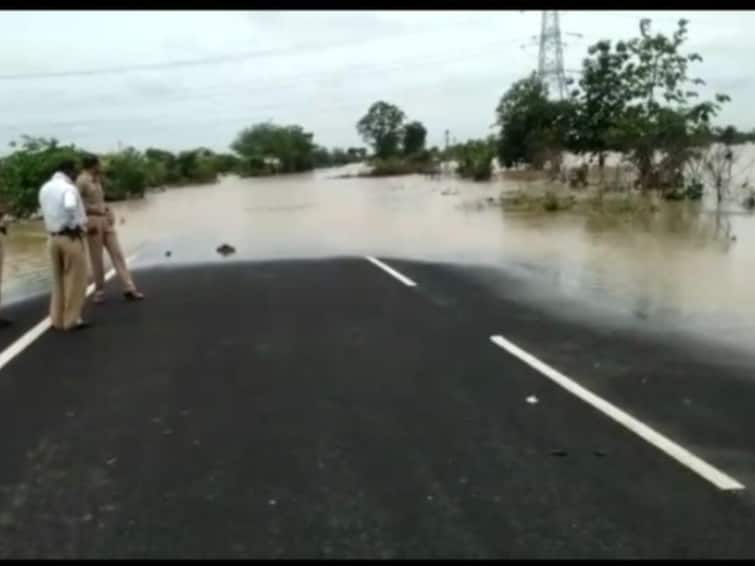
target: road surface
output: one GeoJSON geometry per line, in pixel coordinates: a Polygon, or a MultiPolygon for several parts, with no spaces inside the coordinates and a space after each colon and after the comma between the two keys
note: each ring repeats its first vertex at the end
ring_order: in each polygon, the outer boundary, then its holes
{"type": "Polygon", "coordinates": [[[46,296],[15,305],[6,314],[17,322],[0,335],[7,363],[0,371],[0,558],[25,557],[484,558],[755,557],[755,410],[755,385],[749,361],[688,346],[564,320],[521,301],[503,291],[495,294],[470,275],[472,268],[380,258],[347,257],[313,261],[243,262],[144,269],[135,273],[149,300],[136,304],[124,303],[111,280],[106,304],[87,307],[96,328],[68,335],[48,330],[19,346],[19,340],[45,316],[46,296]],[[490,339],[501,337],[614,409],[599,408],[490,339]],[[642,425],[674,444],[671,448],[656,445],[643,435],[642,425]],[[740,486],[721,484],[710,469],[740,486]],[[613,409],[635,420],[622,425],[613,409]],[[673,457],[681,449],[688,459],[673,457]]]}

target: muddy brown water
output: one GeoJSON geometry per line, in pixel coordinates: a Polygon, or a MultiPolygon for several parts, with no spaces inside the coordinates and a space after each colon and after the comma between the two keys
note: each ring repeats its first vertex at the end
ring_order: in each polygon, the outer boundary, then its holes
{"type": "MultiPolygon", "coordinates": [[[[668,204],[655,214],[633,219],[572,213],[506,213],[484,201],[516,186],[500,181],[478,184],[447,177],[433,180],[418,176],[391,178],[333,178],[346,170],[322,170],[310,174],[244,180],[228,176],[215,185],[180,188],[147,195],[146,199],[115,204],[120,238],[127,253],[139,252],[139,265],[225,260],[215,250],[224,241],[237,248],[233,258],[256,259],[365,255],[489,265],[533,280],[545,291],[604,306],[608,310],[639,321],[672,320],[678,327],[744,347],[755,346],[755,217],[737,210],[717,217],[711,205],[668,204]]],[[[44,233],[40,221],[13,224],[5,241],[6,252],[3,279],[3,302],[10,302],[48,289],[49,276],[44,233]]]]}

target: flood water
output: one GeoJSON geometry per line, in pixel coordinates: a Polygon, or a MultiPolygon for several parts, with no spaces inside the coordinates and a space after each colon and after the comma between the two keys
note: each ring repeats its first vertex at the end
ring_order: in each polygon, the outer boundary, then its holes
{"type": "MultiPolygon", "coordinates": [[[[543,293],[559,294],[647,324],[657,321],[673,322],[679,328],[743,347],[755,346],[755,217],[739,211],[717,218],[712,206],[670,203],[655,214],[633,219],[562,212],[554,214],[504,213],[500,208],[480,204],[512,187],[501,181],[477,184],[449,177],[432,180],[418,176],[390,178],[333,178],[345,170],[321,170],[303,175],[253,179],[225,178],[216,185],[181,188],[147,195],[146,199],[115,204],[120,238],[127,255],[138,251],[138,265],[224,260],[214,250],[223,241],[236,246],[236,258],[262,259],[362,255],[489,265],[532,282],[543,293]],[[722,236],[721,223],[730,223],[730,235],[722,236]]],[[[13,224],[5,242],[3,301],[8,302],[49,289],[49,271],[41,222],[13,224]]]]}

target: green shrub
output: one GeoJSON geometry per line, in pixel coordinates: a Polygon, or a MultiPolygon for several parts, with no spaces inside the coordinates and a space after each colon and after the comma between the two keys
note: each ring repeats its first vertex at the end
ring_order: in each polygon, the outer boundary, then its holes
{"type": "Polygon", "coordinates": [[[237,167],[237,173],[243,177],[253,177],[270,175],[274,173],[273,168],[265,162],[263,158],[258,156],[250,156],[252,157],[241,158],[237,167]]]}
{"type": "Polygon", "coordinates": [[[148,175],[148,163],[145,157],[133,148],[129,148],[124,151],[107,156],[103,160],[105,177],[104,188],[107,200],[122,200],[131,196],[143,196],[147,187],[148,175]]]}
{"type": "Polygon", "coordinates": [[[372,163],[373,167],[370,176],[394,176],[411,174],[416,171],[416,165],[404,159],[396,157],[381,159],[377,159],[372,163]]]}
{"type": "Polygon", "coordinates": [[[25,137],[21,148],[0,160],[0,199],[5,203],[12,214],[19,216],[30,214],[38,209],[38,192],[41,186],[50,178],[61,161],[65,159],[72,159],[78,163],[85,152],[73,146],[58,146],[57,141],[53,139],[34,138],[25,137]]]}
{"type": "Polygon", "coordinates": [[[455,149],[456,156],[459,162],[458,173],[462,178],[470,178],[476,181],[488,181],[492,176],[492,162],[495,151],[493,144],[487,140],[471,140],[466,143],[459,146],[455,149]]]}
{"type": "Polygon", "coordinates": [[[545,194],[543,205],[544,210],[550,212],[559,211],[560,205],[557,196],[552,192],[548,191],[545,194]]]}

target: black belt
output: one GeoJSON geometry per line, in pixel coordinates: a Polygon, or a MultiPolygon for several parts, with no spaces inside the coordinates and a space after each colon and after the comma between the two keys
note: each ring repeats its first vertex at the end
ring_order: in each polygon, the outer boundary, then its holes
{"type": "Polygon", "coordinates": [[[83,230],[80,226],[75,228],[65,228],[58,232],[51,232],[50,234],[53,236],[67,236],[73,238],[79,238],[83,235],[83,230]]]}

